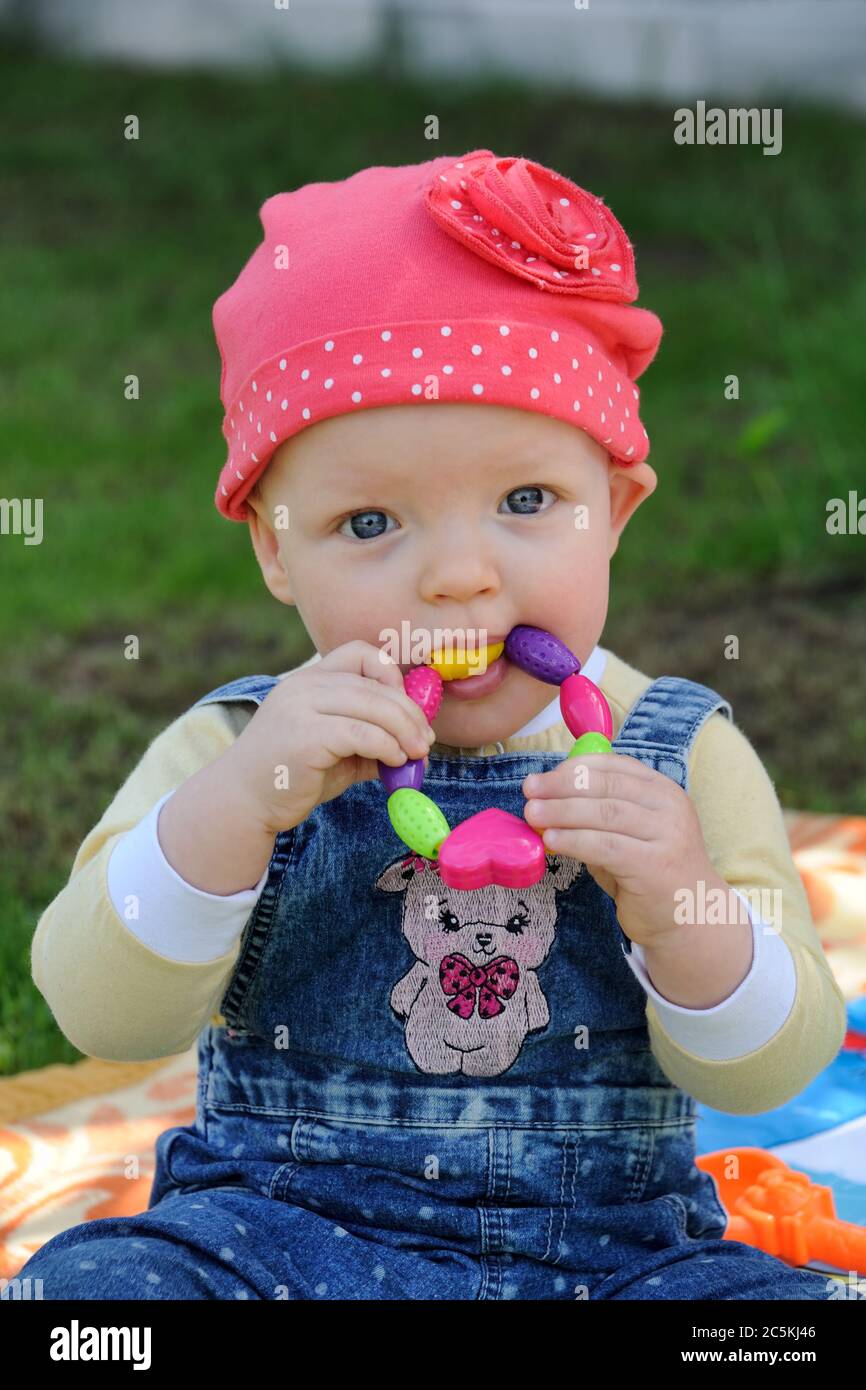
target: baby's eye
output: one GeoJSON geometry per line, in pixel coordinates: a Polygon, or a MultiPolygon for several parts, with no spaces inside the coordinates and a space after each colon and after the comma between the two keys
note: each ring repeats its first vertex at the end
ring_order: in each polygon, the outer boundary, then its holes
{"type": "Polygon", "coordinates": [[[370,538],[375,538],[386,533],[382,523],[388,514],[379,510],[369,510],[354,514],[341,524],[338,534],[349,535],[342,528],[347,525],[351,526],[355,537],[362,540],[370,538]]]}
{"type": "Polygon", "coordinates": [[[547,492],[556,501],[556,494],[550,490],[536,485],[525,485],[512,490],[503,500],[507,503],[514,499],[515,510],[512,514],[534,515],[539,514],[537,510],[542,500],[542,493],[547,492]]]}

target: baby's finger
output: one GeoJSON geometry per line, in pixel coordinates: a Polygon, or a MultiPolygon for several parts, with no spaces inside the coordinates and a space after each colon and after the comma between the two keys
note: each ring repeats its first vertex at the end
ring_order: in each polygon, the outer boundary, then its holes
{"type": "Polygon", "coordinates": [[[559,830],[588,830],[609,831],[638,840],[650,841],[657,837],[657,818],[647,813],[647,808],[639,803],[618,799],[596,799],[571,796],[566,798],[533,799],[527,802],[524,811],[525,818],[539,833],[548,828],[559,830]]]}
{"type": "Polygon", "coordinates": [[[573,795],[613,797],[620,796],[649,808],[659,803],[654,784],[658,774],[635,759],[617,754],[598,753],[578,755],[567,759],[546,773],[529,775],[521,785],[525,795],[543,798],[573,795]]]}
{"type": "Polygon", "coordinates": [[[432,732],[423,715],[406,696],[385,688],[378,683],[350,673],[335,671],[328,674],[317,690],[316,706],[320,713],[355,718],[379,725],[390,732],[410,758],[419,758],[430,750],[432,732]]]}
{"type": "Polygon", "coordinates": [[[545,828],[540,832],[546,851],[561,854],[587,864],[594,864],[617,881],[622,880],[633,868],[636,852],[645,853],[636,842],[635,837],[604,830],[589,829],[545,828]]]}
{"type": "Polygon", "coordinates": [[[380,649],[368,642],[358,639],[344,644],[334,649],[321,659],[318,670],[338,671],[363,676],[380,682],[384,685],[401,690],[403,686],[403,678],[398,665],[384,649],[380,649]]]}
{"type": "Polygon", "coordinates": [[[356,757],[374,762],[380,761],[389,766],[400,767],[409,761],[411,756],[421,757],[420,750],[417,755],[407,754],[399,739],[380,724],[354,716],[338,713],[334,717],[327,715],[321,722],[320,744],[333,759],[356,757]]]}
{"type": "Polygon", "coordinates": [[[399,666],[384,649],[380,649],[362,640],[357,640],[335,649],[322,660],[319,668],[347,675],[355,675],[376,681],[388,698],[397,703],[414,723],[421,734],[429,742],[428,734],[431,728],[426,716],[414,700],[407,695],[404,686],[404,679],[399,666]]]}
{"type": "Polygon", "coordinates": [[[425,715],[418,706],[405,692],[403,677],[399,667],[385,650],[359,639],[342,645],[328,653],[317,666],[310,668],[311,673],[321,674],[331,680],[338,676],[344,678],[354,677],[361,681],[374,681],[385,696],[400,706],[404,714],[415,726],[417,732],[426,739],[425,748],[433,741],[427,735],[432,731],[425,715]]]}

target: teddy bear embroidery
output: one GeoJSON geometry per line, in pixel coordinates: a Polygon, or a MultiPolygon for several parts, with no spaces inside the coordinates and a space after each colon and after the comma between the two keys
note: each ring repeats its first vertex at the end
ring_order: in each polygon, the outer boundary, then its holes
{"type": "Polygon", "coordinates": [[[555,943],[558,895],[566,891],[583,867],[573,859],[548,855],[544,877],[528,888],[510,889],[495,884],[471,890],[450,890],[440,879],[435,862],[411,855],[391,863],[375,882],[378,889],[402,894],[402,932],[417,959],[410,970],[392,987],[389,1005],[403,1021],[406,1047],[417,1069],[428,1074],[462,1073],[469,1076],[495,1076],[508,1070],[517,1059],[527,1035],[545,1029],[550,1019],[549,1008],[537,974],[555,943]]]}

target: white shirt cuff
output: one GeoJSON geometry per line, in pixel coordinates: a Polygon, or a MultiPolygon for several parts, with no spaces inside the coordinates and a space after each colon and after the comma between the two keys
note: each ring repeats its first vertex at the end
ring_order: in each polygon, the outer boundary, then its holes
{"type": "Polygon", "coordinates": [[[707,1060],[733,1060],[763,1046],[777,1033],[787,1019],[796,997],[796,969],[793,957],[778,928],[768,924],[754,911],[748,898],[738,890],[733,889],[746,906],[753,931],[753,956],[749,972],[728,998],[707,1009],[691,1009],[666,999],[652,984],[645,963],[645,952],[639,944],[631,942],[631,953],[622,945],[623,953],[631,969],[653,1001],[660,1020],[669,1036],[684,1049],[707,1060]]]}
{"type": "Polygon", "coordinates": [[[238,941],[267,880],[269,865],[253,888],[228,895],[216,895],[192,886],[169,864],[160,845],[157,828],[160,810],[173,793],[174,789],[161,798],[143,819],[116,842],[107,864],[107,886],[113,906],[126,927],[149,948],[170,959],[187,963],[200,963],[214,960],[225,954],[238,941]]]}

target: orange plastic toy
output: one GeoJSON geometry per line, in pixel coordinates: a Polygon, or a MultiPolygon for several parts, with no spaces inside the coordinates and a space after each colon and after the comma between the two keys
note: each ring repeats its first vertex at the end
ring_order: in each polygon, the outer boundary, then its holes
{"type": "Polygon", "coordinates": [[[790,1168],[780,1157],[758,1147],[742,1147],[716,1151],[696,1157],[696,1166],[712,1176],[729,1219],[724,1238],[744,1242],[797,1267],[814,1261],[866,1275],[866,1228],[836,1218],[832,1189],[814,1182],[807,1174],[790,1168]],[[739,1175],[733,1179],[726,1171],[736,1158],[739,1175]]]}

